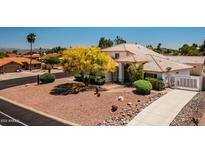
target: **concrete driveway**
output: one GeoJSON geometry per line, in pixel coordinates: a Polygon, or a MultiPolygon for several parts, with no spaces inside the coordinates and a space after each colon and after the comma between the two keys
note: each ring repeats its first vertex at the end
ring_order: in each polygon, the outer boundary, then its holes
{"type": "Polygon", "coordinates": [[[181,110],[197,93],[198,92],[182,90],[175,90],[177,89],[173,90],[167,94],[163,96],[154,102],[146,108],[139,113],[129,124],[128,122],[128,126],[169,126],[170,124],[181,110]]]}

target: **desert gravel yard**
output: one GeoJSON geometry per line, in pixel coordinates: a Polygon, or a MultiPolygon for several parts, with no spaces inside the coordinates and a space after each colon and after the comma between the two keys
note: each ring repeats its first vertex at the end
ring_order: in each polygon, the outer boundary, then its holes
{"type": "Polygon", "coordinates": [[[159,92],[154,91],[149,95],[145,96],[134,93],[134,89],[121,86],[119,87],[100,92],[100,97],[95,96],[93,91],[87,91],[81,92],[77,94],[59,95],[54,95],[50,93],[54,87],[58,85],[67,83],[72,81],[67,78],[57,80],[53,83],[41,85],[37,85],[35,84],[18,86],[6,89],[0,91],[0,95],[9,99],[49,114],[63,119],[80,125],[124,125],[128,123],[132,118],[144,108],[163,95],[167,91],[159,92]],[[112,105],[118,106],[118,110],[112,113],[112,105]],[[125,99],[123,101],[119,101],[117,97],[121,96],[125,99]]]}
{"type": "Polygon", "coordinates": [[[170,125],[173,126],[192,126],[201,125],[205,125],[205,92],[203,91],[200,92],[190,100],[190,102],[186,105],[184,107],[175,118],[170,125]],[[204,117],[203,115],[204,112],[204,117]]]}

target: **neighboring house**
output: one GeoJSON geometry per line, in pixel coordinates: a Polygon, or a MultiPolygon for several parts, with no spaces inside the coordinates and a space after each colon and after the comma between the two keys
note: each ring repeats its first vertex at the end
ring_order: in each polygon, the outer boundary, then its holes
{"type": "Polygon", "coordinates": [[[32,60],[30,65],[30,60],[29,58],[19,57],[7,57],[9,58],[5,57],[7,58],[1,58],[0,61],[0,73],[4,73],[17,72],[17,71],[22,69],[26,70],[30,69],[30,67],[33,69],[40,69],[41,67],[41,62],[40,62],[36,60],[32,60]]]}
{"type": "Polygon", "coordinates": [[[162,79],[167,86],[169,86],[187,89],[196,90],[201,90],[202,86],[202,82],[201,75],[197,76],[191,76],[191,72],[194,72],[196,68],[195,66],[181,63],[168,58],[168,57],[164,56],[149,49],[141,45],[135,44],[119,44],[121,45],[117,45],[101,50],[104,52],[108,55],[112,57],[118,63],[117,70],[115,73],[110,73],[106,74],[106,81],[118,81],[122,83],[129,81],[128,76],[127,69],[131,63],[132,64],[144,63],[144,67],[145,77],[152,77],[160,79],[162,79]]]}
{"type": "Polygon", "coordinates": [[[41,58],[40,54],[33,54],[31,55],[22,55],[22,57],[27,58],[28,58],[31,59],[29,58],[36,59],[37,60],[41,58]]]}
{"type": "Polygon", "coordinates": [[[15,57],[18,56],[14,53],[6,53],[5,56],[8,57],[15,57]]]}
{"type": "Polygon", "coordinates": [[[5,58],[1,58],[0,61],[0,73],[5,73],[16,72],[21,69],[22,63],[21,63],[14,61],[8,60],[5,58]]]}

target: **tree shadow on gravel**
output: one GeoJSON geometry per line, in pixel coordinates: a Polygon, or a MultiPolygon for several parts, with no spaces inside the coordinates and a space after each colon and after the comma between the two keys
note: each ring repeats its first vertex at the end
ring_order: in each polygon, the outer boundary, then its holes
{"type": "Polygon", "coordinates": [[[88,90],[92,90],[93,89],[89,86],[84,85],[86,84],[78,83],[64,83],[66,84],[61,84],[54,87],[50,92],[51,95],[63,95],[74,94],[78,94],[80,92],[84,92],[88,90]]]}
{"type": "MultiPolygon", "coordinates": [[[[86,85],[83,83],[64,83],[66,84],[61,84],[54,87],[50,92],[51,95],[62,95],[77,94],[81,92],[91,91],[95,92],[96,88],[96,86],[94,85],[86,85]]],[[[104,90],[105,89],[100,89],[100,91],[104,90]]]]}

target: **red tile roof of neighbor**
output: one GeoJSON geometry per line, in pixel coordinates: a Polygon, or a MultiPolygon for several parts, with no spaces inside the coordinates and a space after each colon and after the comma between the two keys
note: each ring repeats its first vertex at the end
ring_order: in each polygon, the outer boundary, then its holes
{"type": "Polygon", "coordinates": [[[12,60],[9,58],[1,58],[0,61],[0,67],[12,62],[14,62],[20,65],[24,65],[20,62],[12,60]]]}
{"type": "MultiPolygon", "coordinates": [[[[7,64],[11,62],[14,62],[20,65],[24,65],[22,64],[25,63],[30,64],[30,59],[29,58],[19,57],[7,57],[5,58],[1,58],[0,61],[0,66],[6,65],[7,64]]],[[[31,60],[32,64],[40,64],[42,63],[36,60],[32,60],[32,62],[31,60]]]]}
{"type": "Polygon", "coordinates": [[[6,53],[6,57],[16,57],[16,54],[14,53],[6,53]]]}

